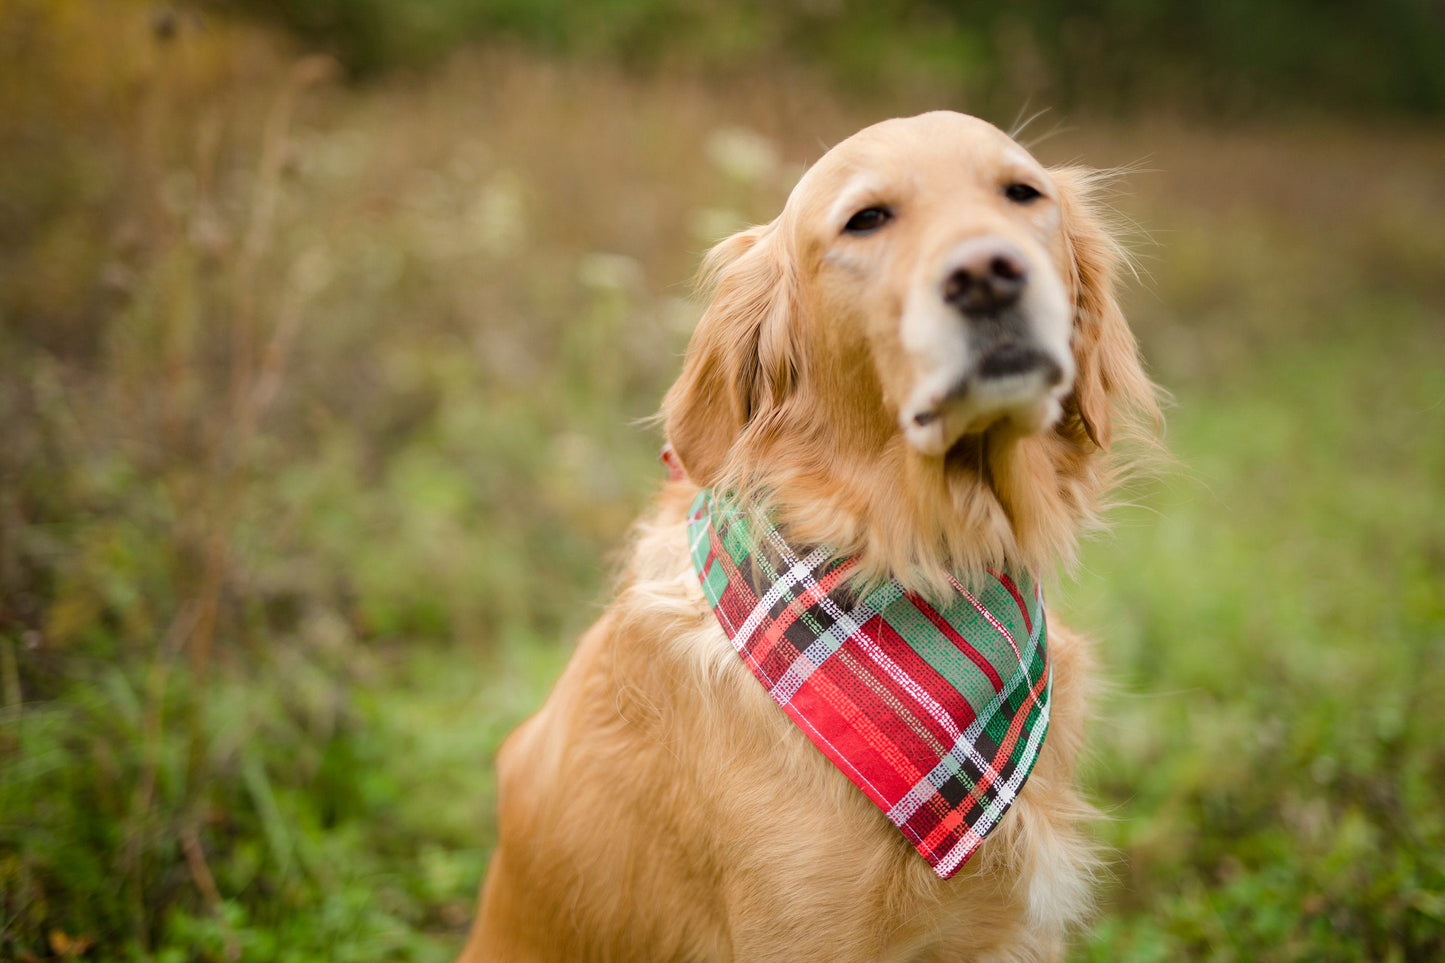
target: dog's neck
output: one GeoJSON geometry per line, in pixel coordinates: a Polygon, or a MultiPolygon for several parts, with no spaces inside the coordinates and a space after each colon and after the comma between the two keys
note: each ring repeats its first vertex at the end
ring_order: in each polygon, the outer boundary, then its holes
{"type": "Polygon", "coordinates": [[[782,527],[801,543],[823,544],[860,557],[860,577],[874,581],[894,577],[923,592],[942,591],[947,584],[945,572],[968,573],[991,567],[1021,567],[1040,574],[1073,561],[1080,531],[1095,522],[1108,477],[1098,452],[1071,411],[1059,426],[1042,434],[1023,436],[1000,428],[961,439],[943,458],[922,456],[913,450],[891,424],[862,420],[854,413],[779,412],[774,431],[761,424],[742,444],[754,450],[739,462],[762,467],[739,486],[744,496],[764,503],[782,527]]]}

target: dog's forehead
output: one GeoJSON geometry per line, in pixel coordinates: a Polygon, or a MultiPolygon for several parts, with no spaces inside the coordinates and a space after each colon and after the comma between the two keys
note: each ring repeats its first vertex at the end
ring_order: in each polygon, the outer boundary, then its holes
{"type": "Polygon", "coordinates": [[[795,188],[790,202],[797,206],[827,205],[841,193],[867,192],[872,184],[883,190],[888,185],[947,174],[959,175],[990,174],[996,170],[1043,170],[1040,164],[1020,145],[994,125],[973,116],[947,111],[937,111],[912,117],[891,119],[867,127],[833,147],[809,169],[795,188]]]}

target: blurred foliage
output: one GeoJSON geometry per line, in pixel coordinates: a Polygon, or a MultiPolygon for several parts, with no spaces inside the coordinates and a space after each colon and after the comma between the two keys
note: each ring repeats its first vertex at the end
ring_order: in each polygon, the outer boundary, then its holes
{"type": "Polygon", "coordinates": [[[724,76],[774,63],[807,63],[855,93],[904,84],[942,90],[981,109],[1007,113],[1028,102],[1074,110],[1180,106],[1211,115],[1266,114],[1348,108],[1360,112],[1438,113],[1445,108],[1445,7],[1433,0],[1379,0],[1368,5],[1339,0],[1224,0],[1205,4],[1166,0],[1038,0],[1002,5],[986,0],[748,0],[740,3],[649,0],[231,0],[230,7],[280,20],[310,44],[331,51],[361,75],[436,59],[464,42],[517,42],[546,52],[608,61],[643,70],[690,65],[724,76]]]}
{"type": "Polygon", "coordinates": [[[1099,797],[1117,806],[1109,835],[1121,854],[1125,889],[1089,945],[1086,959],[1428,960],[1445,956],[1445,817],[1439,796],[1445,753],[1437,734],[1445,719],[1437,694],[1445,671],[1445,532],[1436,503],[1445,475],[1445,446],[1438,443],[1445,378],[1425,358],[1441,350],[1439,333],[1417,308],[1366,297],[1340,311],[1346,324],[1370,317],[1369,333],[1332,338],[1305,351],[1271,352],[1237,372],[1232,384],[1187,399],[1172,422],[1172,441],[1195,475],[1151,500],[1149,517],[1125,512],[1118,541],[1093,557],[1077,603],[1104,627],[1119,689],[1105,735],[1109,749],[1095,767],[1099,797]]]}
{"type": "MultiPolygon", "coordinates": [[[[336,65],[245,22],[126,0],[0,0],[0,908],[0,959],[444,960],[459,946],[492,839],[490,752],[543,693],[602,599],[610,560],[659,477],[655,434],[635,424],[653,412],[697,312],[683,283],[707,242],[776,210],[805,159],[872,117],[816,75],[742,76],[721,88],[660,56],[656,83],[608,64],[642,29],[602,7],[590,42],[559,35],[553,53],[462,52],[437,68],[345,89],[336,65]]],[[[1129,306],[1160,378],[1178,393],[1169,440],[1185,467],[1162,490],[1147,492],[1053,599],[1098,631],[1115,685],[1096,735],[1095,793],[1118,817],[1102,829],[1118,853],[1116,885],[1081,960],[1431,959],[1445,953],[1445,711],[1433,695],[1445,689],[1445,385],[1439,365],[1445,309],[1445,142],[1437,132],[1342,127],[1188,128],[1146,113],[1127,124],[1088,125],[1040,150],[1111,165],[1152,157],[1121,206],[1162,242],[1133,239],[1152,282],[1129,306]]],[[[881,64],[871,102],[892,113],[954,103],[881,64]]],[[[742,52],[793,12],[741,6],[734,42],[742,52]]],[[[405,40],[386,7],[353,6],[385,25],[383,45],[405,40]]]]}

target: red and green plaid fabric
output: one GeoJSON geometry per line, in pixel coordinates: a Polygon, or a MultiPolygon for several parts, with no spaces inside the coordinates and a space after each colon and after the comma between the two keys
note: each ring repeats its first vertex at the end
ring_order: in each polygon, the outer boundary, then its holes
{"type": "Polygon", "coordinates": [[[746,665],[808,738],[898,826],[941,878],[948,879],[964,864],[1013,803],[1036,761],[1049,721],[1050,676],[1041,590],[1028,574],[990,571],[965,583],[951,575],[955,596],[941,609],[893,581],[860,595],[848,586],[857,558],[836,556],[824,547],[794,548],[767,519],[745,513],[703,490],[691,508],[689,525],[693,561],[709,604],[746,665]]]}

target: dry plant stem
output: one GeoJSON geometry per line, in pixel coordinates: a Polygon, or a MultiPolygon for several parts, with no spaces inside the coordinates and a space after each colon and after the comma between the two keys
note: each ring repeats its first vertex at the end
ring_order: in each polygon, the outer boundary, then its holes
{"type": "Polygon", "coordinates": [[[169,218],[160,194],[166,168],[163,156],[165,139],[163,135],[173,105],[169,45],[159,42],[151,47],[157,55],[150,83],[141,112],[136,155],[140,183],[145,187],[146,238],[163,238],[169,235],[169,218]]]}
{"type": "Polygon", "coordinates": [[[126,825],[127,832],[121,859],[122,875],[130,882],[137,932],[144,932],[145,907],[142,902],[141,857],[149,822],[160,759],[160,751],[164,725],[164,696],[171,668],[181,649],[194,630],[196,610],[194,604],[188,603],[180,609],[163,638],[160,650],[148,668],[141,741],[143,761],[126,825]]]}
{"type": "MultiPolygon", "coordinates": [[[[241,465],[265,409],[280,390],[284,361],[300,321],[300,298],[288,290],[264,356],[262,378],[257,379],[253,347],[257,328],[255,294],[257,265],[268,250],[279,197],[288,135],[298,92],[332,75],[330,60],[311,57],[298,61],[268,114],[248,224],[233,276],[234,307],[231,327],[230,396],[219,420],[210,421],[205,442],[208,457],[200,486],[171,489],[191,504],[192,530],[202,547],[201,571],[194,597],[180,605],[147,672],[142,730],[142,765],[133,795],[121,863],[123,876],[131,885],[136,932],[144,934],[143,855],[149,835],[165,725],[164,706],[171,669],[184,648],[194,685],[207,679],[231,555],[230,545],[245,492],[245,480],[241,465]]],[[[171,98],[163,54],[143,116],[139,153],[144,181],[153,186],[162,182],[162,149],[171,98]]],[[[180,831],[180,842],[196,889],[223,924],[220,894],[205,859],[194,817],[180,831]]],[[[214,112],[197,132],[195,169],[198,201],[205,204],[213,191],[221,129],[214,112]]],[[[168,390],[161,416],[163,433],[174,449],[181,436],[178,398],[185,383],[188,361],[182,356],[166,369],[168,390]]],[[[194,777],[202,760],[199,720],[191,719],[189,767],[194,777]]],[[[148,195],[148,216],[154,223],[167,216],[157,194],[148,195]]],[[[239,959],[241,947],[227,924],[227,958],[239,959]]]]}
{"type": "Polygon", "coordinates": [[[285,360],[299,330],[303,311],[303,298],[296,285],[288,285],[277,310],[277,320],[272,334],[261,356],[260,367],[250,398],[250,406],[257,424],[279,393],[283,382],[285,360]]]}
{"type": "MultiPolygon", "coordinates": [[[[151,812],[160,760],[160,749],[164,728],[164,696],[172,662],[189,635],[194,621],[192,605],[183,604],[172,620],[146,673],[141,730],[141,766],[132,795],[119,862],[120,876],[128,891],[133,931],[148,950],[143,873],[143,856],[150,831],[151,812]]],[[[145,186],[146,237],[165,238],[171,235],[169,219],[160,195],[165,167],[164,157],[165,129],[171,112],[170,75],[167,44],[154,44],[156,59],[140,120],[136,153],[140,183],[145,186]]],[[[161,413],[163,426],[175,418],[169,395],[161,413]]]]}
{"type": "Polygon", "coordinates": [[[329,78],[335,71],[334,62],[325,56],[308,56],[297,61],[267,117],[250,219],[236,267],[232,332],[232,426],[236,433],[234,453],[240,454],[254,432],[260,412],[254,392],[256,323],[254,296],[257,264],[267,250],[280,196],[280,178],[286,157],[287,142],[297,97],[300,92],[329,78]]]}
{"type": "Polygon", "coordinates": [[[204,514],[202,523],[207,533],[199,600],[200,616],[191,645],[191,668],[198,681],[208,672],[221,592],[229,565],[228,545],[246,488],[242,465],[265,408],[280,388],[284,358],[299,323],[300,307],[295,298],[286,299],[264,356],[261,382],[258,386],[254,352],[257,325],[255,299],[257,265],[268,249],[280,195],[280,180],[297,94],[331,76],[335,65],[329,58],[312,56],[297,61],[267,117],[250,217],[233,276],[234,309],[231,324],[230,395],[227,423],[209,438],[211,490],[219,493],[204,514]]]}
{"type": "Polygon", "coordinates": [[[8,715],[12,713],[18,721],[23,705],[14,640],[8,636],[0,636],[0,696],[4,696],[0,708],[8,715]]]}
{"type": "Polygon", "coordinates": [[[255,291],[257,263],[266,251],[279,197],[279,184],[296,92],[294,77],[283,87],[267,117],[248,224],[236,265],[234,277],[234,308],[231,330],[231,427],[235,434],[232,440],[232,454],[239,457],[254,428],[251,392],[255,327],[255,291]]]}
{"type": "Polygon", "coordinates": [[[181,843],[190,873],[212,912],[221,923],[226,933],[226,957],[234,962],[241,957],[240,945],[234,930],[221,912],[221,898],[208,864],[194,824],[189,824],[181,832],[181,843]]]}

